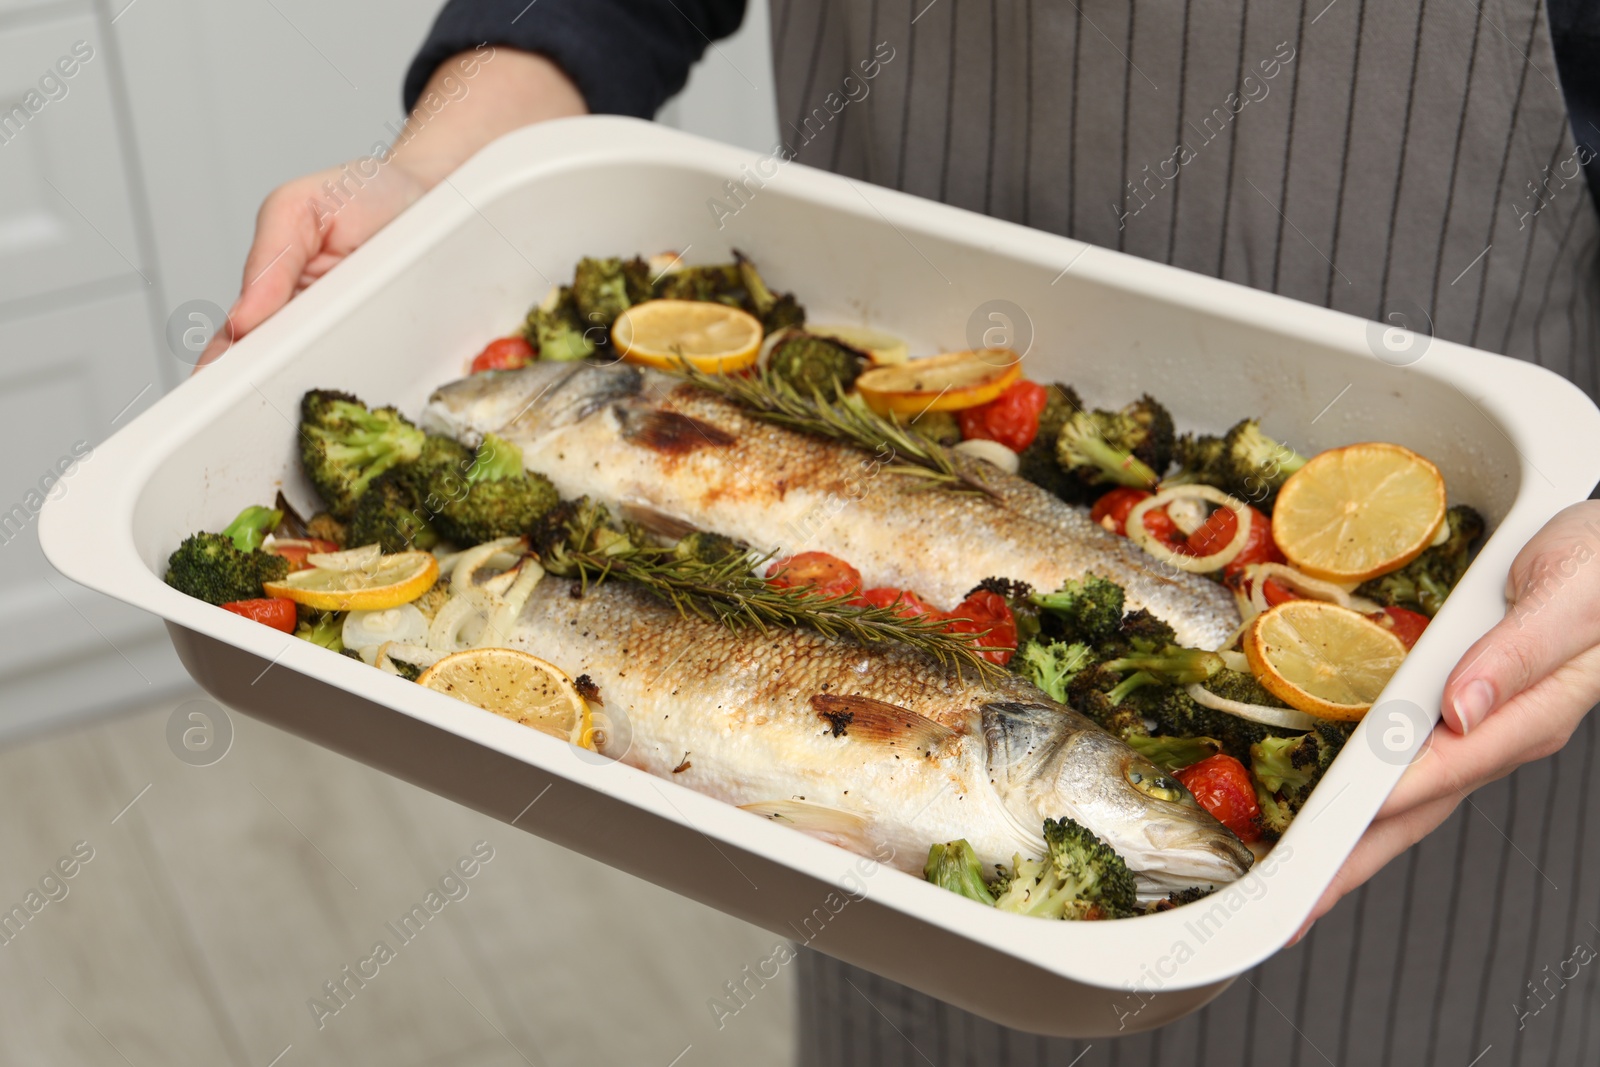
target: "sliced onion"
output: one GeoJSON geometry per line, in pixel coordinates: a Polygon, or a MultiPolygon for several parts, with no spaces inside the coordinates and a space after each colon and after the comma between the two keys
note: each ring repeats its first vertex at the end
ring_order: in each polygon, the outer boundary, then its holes
{"type": "Polygon", "coordinates": [[[467,597],[457,595],[448,599],[435,616],[430,625],[426,643],[429,648],[442,653],[451,653],[471,648],[481,633],[485,622],[485,613],[482,607],[467,597]]]}
{"type": "Polygon", "coordinates": [[[1128,514],[1125,525],[1129,538],[1151,555],[1175,568],[1192,573],[1210,573],[1221,569],[1234,560],[1243,550],[1249,539],[1253,520],[1251,510],[1243,503],[1214,487],[1205,485],[1182,485],[1166,489],[1139,502],[1128,514]],[[1217,552],[1201,557],[1175,551],[1155,537],[1146,527],[1143,520],[1148,512],[1177,499],[1199,498],[1233,510],[1236,518],[1236,532],[1229,544],[1217,552]]]}
{"type": "Polygon", "coordinates": [[[1243,673],[1251,673],[1251,668],[1244,652],[1228,649],[1218,650],[1217,655],[1222,659],[1227,669],[1243,673]]]}
{"type": "Polygon", "coordinates": [[[342,625],[341,637],[345,647],[360,651],[370,646],[374,647],[389,641],[412,642],[425,642],[429,629],[429,621],[414,604],[408,603],[393,608],[378,610],[349,612],[342,625]]]}
{"type": "Polygon", "coordinates": [[[1168,507],[1168,514],[1177,529],[1187,537],[1203,526],[1209,516],[1203,500],[1191,497],[1186,497],[1172,502],[1168,507]]]}
{"type": "Polygon", "coordinates": [[[478,545],[459,554],[451,570],[451,594],[475,596],[479,591],[476,584],[478,570],[500,562],[504,568],[513,567],[521,557],[521,553],[512,554],[511,549],[522,545],[522,538],[508,537],[478,545]]]}
{"type": "Polygon", "coordinates": [[[999,442],[983,439],[975,438],[965,440],[954,446],[954,450],[965,453],[999,468],[1009,474],[1017,474],[1020,464],[1018,454],[999,442]]]}
{"type": "Polygon", "coordinates": [[[418,644],[398,642],[386,642],[374,649],[375,654],[374,665],[387,673],[400,674],[390,657],[426,670],[444,657],[444,654],[418,644]]]}
{"type": "Polygon", "coordinates": [[[1186,687],[1189,694],[1196,702],[1206,707],[1266,725],[1293,730],[1311,730],[1318,721],[1308,714],[1292,709],[1253,704],[1229,700],[1207,690],[1200,683],[1193,683],[1186,687]]]}
{"type": "Polygon", "coordinates": [[[515,580],[489,615],[476,643],[480,646],[493,645],[503,646],[535,587],[546,573],[540,564],[530,558],[524,561],[518,571],[515,580]]]}
{"type": "MultiPolygon", "coordinates": [[[[1253,579],[1252,597],[1257,595],[1268,579],[1272,579],[1312,599],[1324,600],[1366,614],[1381,610],[1381,606],[1368,599],[1351,595],[1346,586],[1311,577],[1287,565],[1278,563],[1260,563],[1246,568],[1246,574],[1253,579]]],[[[1265,603],[1263,598],[1261,610],[1265,610],[1265,603]]]]}

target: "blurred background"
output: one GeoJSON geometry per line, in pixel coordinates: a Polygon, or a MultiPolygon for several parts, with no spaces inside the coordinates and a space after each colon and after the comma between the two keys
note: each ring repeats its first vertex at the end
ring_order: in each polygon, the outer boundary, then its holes
{"type": "MultiPolygon", "coordinates": [[[[442,0],[330,5],[304,0],[0,0],[0,1064],[222,1064],[255,1067],[384,1062],[395,1067],[581,1064],[781,1064],[793,1062],[793,981],[772,983],[720,1029],[707,1003],[746,967],[772,955],[774,937],[220,708],[191,685],[156,621],[71,585],[45,565],[32,527],[42,475],[64,457],[104,439],[189,373],[168,333],[187,301],[232,304],[260,200],[280,182],[370,151],[400,127],[400,78],[442,0]],[[343,1003],[326,993],[443,874],[475,847],[494,851],[461,897],[365,985],[345,981],[343,1003]],[[204,767],[177,758],[167,728],[200,713],[218,738],[204,767]],[[312,998],[340,1007],[319,1017],[312,998]]],[[[712,50],[659,121],[765,153],[777,136],[765,2],[752,0],[743,32],[712,50]]]]}

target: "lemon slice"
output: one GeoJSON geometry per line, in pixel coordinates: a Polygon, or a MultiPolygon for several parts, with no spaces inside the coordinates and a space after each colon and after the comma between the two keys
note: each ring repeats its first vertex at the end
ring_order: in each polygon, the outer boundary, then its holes
{"type": "Polygon", "coordinates": [[[765,333],[759,320],[738,308],[713,302],[662,299],[647,301],[630,307],[616,319],[611,332],[612,341],[626,360],[660,368],[670,368],[686,361],[697,370],[708,373],[731,373],[756,363],[765,333]]]}
{"type": "Polygon", "coordinates": [[[855,388],[868,405],[880,413],[916,414],[928,411],[955,411],[982,404],[994,399],[1021,374],[1021,357],[1009,349],[986,349],[949,353],[869,369],[856,379],[855,388]]]}
{"type": "Polygon", "coordinates": [[[1299,599],[1285,602],[1259,615],[1246,631],[1243,644],[1250,667],[1263,687],[1293,708],[1324,719],[1359,720],[1370,708],[1406,655],[1405,645],[1389,630],[1356,611],[1323,601],[1299,599]]]}
{"type": "Polygon", "coordinates": [[[381,610],[397,607],[417,599],[433,585],[438,575],[438,564],[431,552],[411,551],[390,555],[375,555],[365,567],[313,567],[291,573],[281,581],[264,583],[264,591],[268,597],[285,597],[311,608],[324,611],[381,610]]]}
{"type": "Polygon", "coordinates": [[[1285,482],[1272,509],[1273,538],[1292,564],[1312,577],[1338,582],[1361,582],[1396,569],[1412,561],[1428,547],[1446,517],[1446,492],[1443,477],[1433,463],[1410,450],[1394,444],[1366,443],[1330,450],[1315,456],[1285,482]]]}
{"type": "Polygon", "coordinates": [[[595,748],[590,709],[571,678],[555,665],[521,650],[491,647],[465,650],[444,657],[417,677],[418,684],[591,750],[595,748]]]}
{"type": "Polygon", "coordinates": [[[905,341],[895,336],[871,328],[845,325],[807,325],[806,332],[816,335],[832,338],[867,355],[874,365],[902,364],[909,360],[909,346],[905,341]]]}

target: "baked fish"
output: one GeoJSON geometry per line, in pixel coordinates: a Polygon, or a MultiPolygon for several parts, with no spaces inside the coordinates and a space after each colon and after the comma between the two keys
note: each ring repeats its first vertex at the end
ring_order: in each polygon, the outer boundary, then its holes
{"type": "Polygon", "coordinates": [[[859,568],[867,585],[911,589],[942,608],[956,604],[985,576],[1019,579],[1045,591],[1092,572],[1123,586],[1129,609],[1146,608],[1173,626],[1182,644],[1210,649],[1220,647],[1240,623],[1232,595],[1217,583],[1170,568],[1094,523],[1083,510],[1028,482],[958,453],[953,460],[979,471],[998,496],[928,487],[922,479],[898,472],[861,449],[758,420],[728,402],[663,373],[626,365],[540,362],[520,370],[475,375],[436,390],[424,412],[423,426],[475,446],[489,432],[521,447],[526,466],[549,477],[564,497],[586,496],[665,532],[702,529],[738,538],[763,554],[818,550],[834,554],[859,568]]]}
{"type": "Polygon", "coordinates": [[[547,575],[535,590],[506,640],[596,684],[602,713],[618,722],[602,750],[626,763],[865,854],[881,856],[886,845],[897,867],[920,875],[930,844],[965,837],[985,865],[1011,862],[1015,854],[1046,856],[1041,824],[1047,818],[1072,817],[1122,854],[1146,900],[1182,887],[1231,883],[1250,868],[1251,850],[1131,748],[1018,677],[964,678],[911,650],[866,648],[804,630],[734,632],[698,617],[685,617],[640,589],[617,581],[587,588],[547,575]]]}

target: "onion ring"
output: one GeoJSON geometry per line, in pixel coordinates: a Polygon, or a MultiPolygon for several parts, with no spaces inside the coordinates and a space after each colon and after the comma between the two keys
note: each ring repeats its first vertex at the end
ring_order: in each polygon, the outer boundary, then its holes
{"type": "Polygon", "coordinates": [[[1125,525],[1129,538],[1152,556],[1178,569],[1191,573],[1211,573],[1228,565],[1242,552],[1250,537],[1253,520],[1249,507],[1216,487],[1196,484],[1171,487],[1142,500],[1129,512],[1125,525]],[[1236,519],[1236,530],[1233,539],[1219,551],[1207,556],[1195,556],[1179,552],[1158,540],[1146,527],[1143,520],[1147,513],[1174,500],[1197,497],[1234,511],[1236,519]]]}

